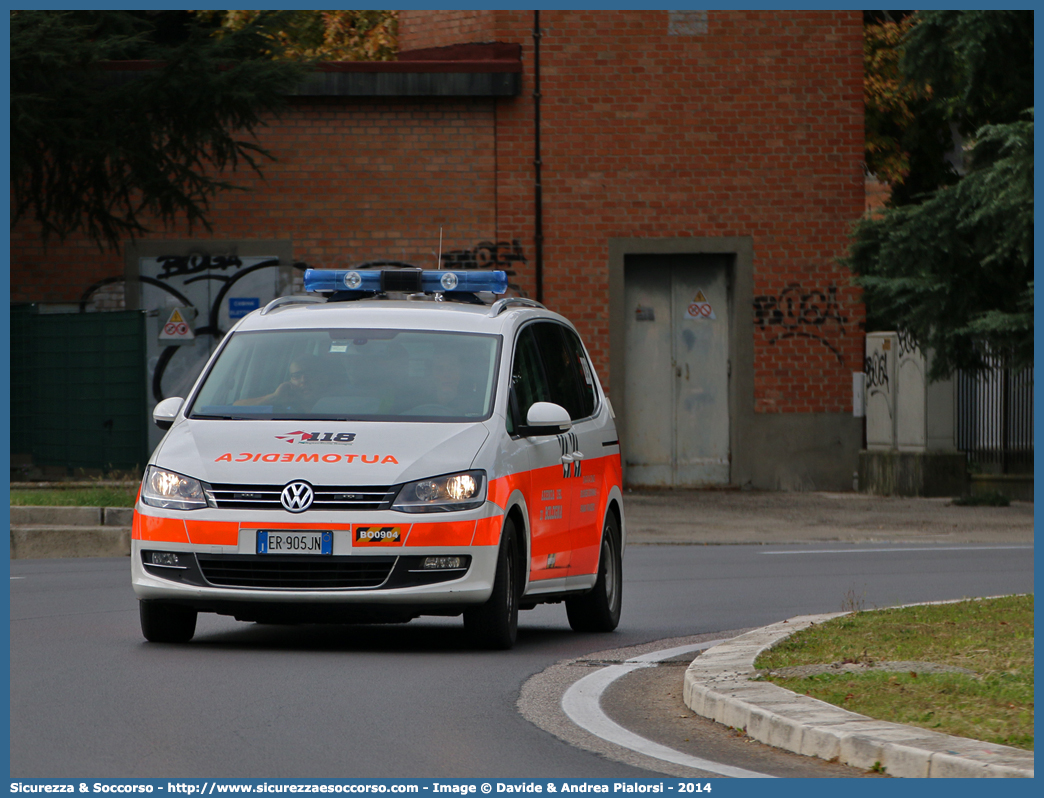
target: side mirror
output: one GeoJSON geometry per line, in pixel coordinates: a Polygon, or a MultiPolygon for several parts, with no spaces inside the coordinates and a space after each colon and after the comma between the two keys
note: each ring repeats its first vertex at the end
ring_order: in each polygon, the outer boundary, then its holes
{"type": "Polygon", "coordinates": [[[153,419],[155,423],[160,429],[165,430],[169,429],[173,423],[185,400],[180,397],[170,397],[159,402],[154,409],[153,414],[153,419]]]}
{"type": "Polygon", "coordinates": [[[536,402],[529,409],[527,413],[527,424],[520,432],[523,436],[556,435],[568,430],[572,427],[572,422],[568,412],[560,405],[548,402],[536,402]]]}

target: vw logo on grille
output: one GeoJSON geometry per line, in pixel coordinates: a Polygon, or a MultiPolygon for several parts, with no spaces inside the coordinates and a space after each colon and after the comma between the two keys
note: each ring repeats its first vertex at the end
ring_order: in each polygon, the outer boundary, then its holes
{"type": "Polygon", "coordinates": [[[305,482],[298,481],[290,483],[282,490],[280,500],[283,507],[288,511],[294,513],[299,513],[308,509],[311,505],[314,498],[314,494],[311,486],[305,482]]]}

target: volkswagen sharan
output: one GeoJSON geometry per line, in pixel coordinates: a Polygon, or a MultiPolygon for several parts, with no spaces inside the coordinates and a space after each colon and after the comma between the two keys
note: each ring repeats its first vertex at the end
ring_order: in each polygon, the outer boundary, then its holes
{"type": "Polygon", "coordinates": [[[186,398],[170,397],[155,406],[154,421],[167,431],[147,465],[134,515],[132,537],[132,584],[139,601],[142,634],[150,642],[189,642],[201,611],[262,623],[403,623],[420,616],[463,616],[464,627],[478,647],[511,648],[516,638],[518,612],[545,603],[564,603],[570,627],[578,631],[612,631],[620,621],[625,541],[620,445],[612,409],[577,331],[568,320],[530,299],[506,296],[505,272],[359,268],[305,272],[305,296],[281,297],[243,318],[227,333],[186,398]]]}

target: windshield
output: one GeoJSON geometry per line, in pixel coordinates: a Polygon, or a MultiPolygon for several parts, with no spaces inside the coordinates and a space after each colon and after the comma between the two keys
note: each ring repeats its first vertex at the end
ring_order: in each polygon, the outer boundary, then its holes
{"type": "Polygon", "coordinates": [[[500,340],[499,336],[441,332],[358,329],[324,329],[320,330],[284,330],[237,333],[228,341],[198,392],[189,413],[192,418],[404,420],[459,422],[486,418],[491,414],[500,340]]]}

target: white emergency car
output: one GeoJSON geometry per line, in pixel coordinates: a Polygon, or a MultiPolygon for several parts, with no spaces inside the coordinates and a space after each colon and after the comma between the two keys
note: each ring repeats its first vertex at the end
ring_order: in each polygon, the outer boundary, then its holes
{"type": "Polygon", "coordinates": [[[216,612],[247,622],[403,623],[421,615],[459,616],[478,645],[505,649],[515,642],[518,610],[563,600],[572,629],[609,632],[619,624],[625,530],[622,508],[620,447],[612,411],[580,338],[569,321],[529,299],[507,298],[504,271],[308,270],[304,283],[311,296],[282,297],[240,320],[225,337],[186,399],[168,398],[155,407],[154,421],[168,430],[147,466],[133,517],[132,578],[145,639],[182,643],[193,637],[198,612],[216,612]]]}

